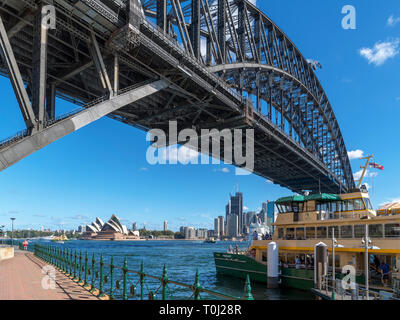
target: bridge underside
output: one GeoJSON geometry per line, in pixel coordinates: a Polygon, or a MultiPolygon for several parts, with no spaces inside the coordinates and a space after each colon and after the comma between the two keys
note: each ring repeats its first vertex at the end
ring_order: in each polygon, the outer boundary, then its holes
{"type": "MultiPolygon", "coordinates": [[[[242,64],[237,65],[220,55],[222,44],[226,45],[226,52],[232,51],[233,39],[218,39],[217,24],[214,17],[220,7],[208,6],[206,1],[186,1],[193,12],[200,8],[198,25],[190,26],[185,20],[188,11],[182,9],[179,1],[165,1],[169,6],[163,7],[163,1],[142,1],[144,12],[135,9],[136,0],[122,1],[57,0],[40,2],[17,0],[2,4],[0,14],[4,24],[2,39],[3,63],[0,67],[2,74],[11,79],[27,128],[23,133],[0,143],[0,171],[16,161],[4,160],[5,154],[30,138],[50,132],[49,128],[78,115],[59,117],[55,115],[55,96],[72,102],[87,110],[93,109],[98,101],[112,101],[141,84],[164,83],[159,89],[130,100],[102,114],[146,131],[153,128],[168,130],[169,121],[178,121],[178,130],[190,128],[200,133],[201,129],[254,129],[255,159],[254,173],[294,191],[334,192],[347,191],[354,186],[344,144],[332,111],[320,101],[328,101],[319,90],[311,72],[304,65],[300,71],[299,62],[295,63],[297,69],[275,65],[261,59],[242,58],[242,64]],[[38,22],[42,18],[41,7],[47,4],[55,5],[57,17],[56,30],[47,30],[43,46],[43,29],[38,22]],[[208,43],[207,56],[201,57],[200,36],[218,44],[208,43]],[[169,9],[168,22],[159,17],[169,9]],[[154,27],[149,21],[155,18],[159,27],[154,27]],[[180,37],[173,34],[174,30],[180,30],[180,37]],[[27,91],[21,86],[22,82],[26,84],[27,91]],[[12,64],[12,55],[17,63],[12,64]]],[[[257,16],[266,24],[271,22],[244,0],[252,21],[257,16]]],[[[218,1],[219,5],[231,3],[232,9],[237,8],[242,1],[218,1]]],[[[242,54],[250,50],[251,39],[241,36],[246,44],[242,54]]],[[[260,39],[260,50],[268,48],[260,39]]],[[[53,142],[64,135],[55,136],[48,141],[53,142]]],[[[299,59],[304,59],[296,50],[299,59]]]]}

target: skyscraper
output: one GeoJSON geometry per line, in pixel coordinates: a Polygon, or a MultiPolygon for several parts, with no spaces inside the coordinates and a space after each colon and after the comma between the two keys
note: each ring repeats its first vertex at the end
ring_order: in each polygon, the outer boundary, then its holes
{"type": "Polygon", "coordinates": [[[272,222],[273,224],[275,217],[275,203],[272,201],[268,201],[267,206],[267,220],[266,222],[267,224],[271,229],[272,232],[273,230],[272,222]]]}
{"type": "Polygon", "coordinates": [[[220,229],[219,218],[215,218],[214,221],[214,235],[215,237],[219,237],[220,235],[220,229]]]}
{"type": "Polygon", "coordinates": [[[238,230],[239,226],[238,215],[234,214],[229,214],[227,220],[227,236],[231,238],[234,237],[238,237],[238,230]]]}
{"type": "Polygon", "coordinates": [[[164,226],[163,230],[166,231],[168,231],[168,222],[166,221],[164,221],[164,226]]]}
{"type": "Polygon", "coordinates": [[[238,216],[238,234],[244,233],[243,232],[243,194],[240,192],[236,192],[235,196],[231,196],[230,201],[230,214],[234,214],[238,216]]]}
{"type": "Polygon", "coordinates": [[[219,235],[221,239],[224,235],[225,237],[225,223],[224,218],[223,216],[219,216],[218,218],[219,224],[219,235]]]}
{"type": "Polygon", "coordinates": [[[132,231],[137,231],[137,223],[135,222],[133,222],[132,227],[132,231]]]}

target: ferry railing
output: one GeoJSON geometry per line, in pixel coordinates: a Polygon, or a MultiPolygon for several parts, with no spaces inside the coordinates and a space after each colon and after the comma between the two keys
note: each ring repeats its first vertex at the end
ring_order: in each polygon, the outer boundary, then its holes
{"type": "Polygon", "coordinates": [[[98,260],[93,252],[90,258],[89,253],[58,246],[46,245],[35,243],[33,249],[36,256],[54,266],[62,273],[100,298],[113,300],[146,299],[153,300],[157,299],[166,300],[190,294],[189,299],[199,300],[204,299],[253,300],[249,276],[247,275],[243,296],[239,297],[207,289],[203,287],[200,283],[198,270],[197,269],[193,285],[169,279],[166,266],[164,264],[161,277],[152,275],[145,272],[144,266],[144,262],[141,263],[139,272],[128,268],[128,262],[125,256],[122,266],[117,266],[114,261],[113,255],[106,263],[103,254],[100,254],[98,260]],[[174,292],[171,288],[175,288],[174,292]]]}
{"type": "MultiPolygon", "coordinates": [[[[324,277],[321,286],[320,291],[325,293],[326,296],[330,296],[332,300],[383,300],[384,296],[379,292],[372,290],[368,290],[368,291],[357,283],[348,283],[350,288],[344,288],[342,283],[342,279],[335,279],[334,282],[332,278],[324,277]]],[[[397,299],[394,296],[393,299],[397,299]]]]}

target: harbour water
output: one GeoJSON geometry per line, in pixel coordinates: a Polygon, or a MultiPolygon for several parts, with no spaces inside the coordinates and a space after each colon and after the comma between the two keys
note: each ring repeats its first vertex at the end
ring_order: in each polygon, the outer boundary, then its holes
{"type": "MultiPolygon", "coordinates": [[[[116,266],[122,267],[124,259],[126,256],[129,270],[138,271],[143,260],[145,273],[156,276],[161,277],[164,263],[167,269],[168,279],[189,284],[194,284],[196,269],[198,269],[200,283],[204,288],[238,297],[243,297],[245,280],[219,275],[217,277],[213,256],[214,251],[225,252],[229,245],[236,246],[234,242],[223,241],[213,244],[200,241],[184,241],[174,240],[160,241],[156,240],[144,241],[95,241],[75,240],[59,244],[51,242],[40,241],[40,243],[46,243],[84,253],[89,252],[89,264],[94,252],[96,261],[100,259],[100,254],[103,253],[105,263],[108,264],[112,255],[116,266]]],[[[251,283],[252,292],[255,299],[272,300],[314,299],[313,295],[309,292],[290,289],[267,289],[265,284],[251,283]]],[[[169,285],[168,294],[168,299],[189,299],[192,293],[187,289],[173,285],[169,285]]],[[[157,291],[160,282],[147,278],[146,283],[147,290],[157,291]]],[[[129,284],[137,285],[139,277],[133,274],[129,274],[129,284]]],[[[120,269],[114,269],[114,281],[122,278],[120,269]]],[[[249,244],[244,242],[238,242],[239,250],[246,249],[249,244]]],[[[105,265],[103,274],[108,274],[109,266],[105,265]]],[[[212,299],[213,297],[203,295],[203,298],[212,299]]],[[[109,286],[109,282],[105,287],[109,286]]]]}

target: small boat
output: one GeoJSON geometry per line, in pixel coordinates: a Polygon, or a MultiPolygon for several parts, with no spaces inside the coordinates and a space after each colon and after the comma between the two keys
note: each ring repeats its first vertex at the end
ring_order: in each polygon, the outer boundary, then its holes
{"type": "Polygon", "coordinates": [[[62,243],[63,245],[64,241],[69,241],[69,240],[64,234],[60,236],[56,236],[51,239],[52,242],[61,243],[62,243]]]}
{"type": "Polygon", "coordinates": [[[208,238],[203,242],[208,243],[216,243],[216,240],[213,238],[208,238]]]}

